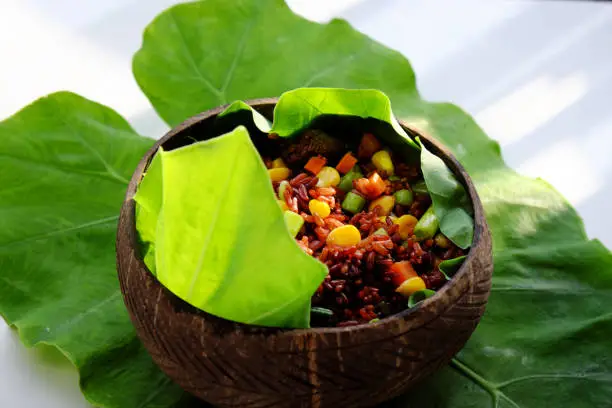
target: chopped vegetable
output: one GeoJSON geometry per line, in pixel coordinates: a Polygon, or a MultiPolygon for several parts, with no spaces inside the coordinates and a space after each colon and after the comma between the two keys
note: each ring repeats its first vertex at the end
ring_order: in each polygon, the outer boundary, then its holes
{"type": "Polygon", "coordinates": [[[288,181],[284,180],[280,182],[278,190],[278,198],[281,200],[285,200],[285,199],[284,195],[286,190],[289,186],[290,185],[288,181]]]}
{"type": "Polygon", "coordinates": [[[399,233],[402,239],[408,239],[412,234],[416,224],[418,223],[418,219],[412,215],[406,214],[393,221],[399,225],[399,233]]]}
{"type": "Polygon", "coordinates": [[[325,202],[319,200],[313,199],[309,201],[309,209],[311,214],[313,215],[317,215],[322,218],[325,218],[329,216],[331,210],[330,209],[329,205],[325,202]]]}
{"type": "Polygon", "coordinates": [[[360,195],[353,192],[349,192],[346,196],[342,203],[342,209],[348,212],[355,214],[359,213],[364,207],[366,203],[365,198],[360,195]]]}
{"type": "Polygon", "coordinates": [[[417,276],[418,277],[413,277],[408,279],[401,284],[395,291],[399,293],[406,297],[409,297],[416,292],[427,288],[426,287],[425,283],[422,278],[417,276]]]}
{"type": "Polygon", "coordinates": [[[403,189],[399,190],[394,193],[395,199],[397,204],[399,204],[403,206],[409,206],[413,203],[414,199],[412,191],[407,189],[403,189]]]}
{"type": "Polygon", "coordinates": [[[434,239],[435,245],[439,246],[438,247],[446,249],[451,247],[452,243],[451,242],[445,235],[440,232],[435,235],[434,239]]]}
{"type": "Polygon", "coordinates": [[[394,196],[385,195],[387,196],[382,196],[375,200],[371,202],[369,206],[369,210],[373,212],[376,207],[379,207],[378,214],[382,216],[385,216],[390,214],[395,204],[395,200],[394,196]]]}
{"type": "Polygon", "coordinates": [[[289,210],[289,208],[285,200],[278,199],[277,201],[282,210],[285,211],[289,210]]]}
{"type": "Polygon", "coordinates": [[[304,167],[304,169],[310,172],[315,175],[319,173],[323,168],[325,165],[327,161],[327,159],[321,156],[316,156],[310,158],[304,167]]]}
{"type": "Polygon", "coordinates": [[[425,195],[429,194],[425,181],[422,180],[412,185],[411,188],[414,193],[418,195],[425,195]]]}
{"type": "Polygon", "coordinates": [[[389,176],[394,174],[394,166],[392,160],[388,151],[384,150],[377,151],[372,157],[372,162],[378,171],[383,172],[389,176]]]}
{"type": "Polygon", "coordinates": [[[384,181],[377,172],[374,172],[368,179],[370,183],[370,185],[369,189],[373,197],[377,197],[384,193],[386,189],[386,185],[384,181]]]}
{"type": "Polygon", "coordinates": [[[348,224],[335,229],[330,232],[327,238],[327,243],[331,245],[335,245],[343,247],[348,247],[353,246],[359,243],[361,239],[361,235],[359,231],[355,226],[348,224]]]}
{"type": "Polygon", "coordinates": [[[384,227],[383,229],[382,227],[378,229],[372,234],[375,235],[384,236],[388,236],[388,234],[384,227]]]}
{"type": "Polygon", "coordinates": [[[408,301],[408,307],[413,307],[418,303],[434,295],[436,292],[432,290],[428,289],[423,289],[413,293],[409,298],[408,301]]]}
{"type": "Polygon", "coordinates": [[[384,181],[376,171],[368,178],[361,178],[355,181],[355,185],[356,189],[363,194],[369,199],[374,199],[378,197],[386,191],[386,185],[384,181]]]}
{"type": "Polygon", "coordinates": [[[369,158],[382,147],[380,143],[373,134],[369,133],[365,133],[363,136],[358,149],[358,157],[362,159],[367,159],[369,158]]]}
{"type": "Polygon", "coordinates": [[[276,158],[272,163],[272,168],[287,168],[287,166],[283,160],[282,158],[276,158]]]}
{"type": "Polygon", "coordinates": [[[388,180],[391,181],[400,181],[401,179],[401,178],[395,175],[392,175],[388,177],[388,180]]]}
{"type": "Polygon", "coordinates": [[[360,166],[354,166],[351,170],[342,177],[340,182],[338,188],[345,192],[350,191],[353,187],[353,181],[363,177],[363,175],[359,167],[360,166]]]}
{"type": "Polygon", "coordinates": [[[291,173],[290,169],[286,168],[271,168],[273,169],[268,169],[268,172],[270,177],[273,182],[279,182],[283,180],[285,180],[289,177],[291,173]]]}
{"type": "Polygon", "coordinates": [[[435,213],[432,204],[427,210],[415,226],[413,232],[419,241],[426,240],[434,237],[439,227],[439,221],[435,213]]]}
{"type": "Polygon", "coordinates": [[[347,152],[342,158],[339,162],[336,168],[340,173],[345,174],[351,171],[357,162],[357,159],[350,153],[352,152],[347,152]]]}
{"type": "Polygon", "coordinates": [[[391,268],[392,278],[392,282],[394,285],[399,287],[401,285],[407,280],[414,277],[418,276],[414,269],[409,261],[400,261],[392,264],[391,268]]]}
{"type": "Polygon", "coordinates": [[[333,187],[337,186],[340,182],[340,176],[337,170],[332,167],[327,166],[322,168],[320,172],[318,172],[317,176],[318,178],[317,187],[333,187]]]}
{"type": "Polygon", "coordinates": [[[293,237],[297,236],[302,227],[304,223],[304,219],[298,214],[292,211],[286,210],[288,211],[284,211],[284,217],[285,223],[290,233],[293,237]]]}

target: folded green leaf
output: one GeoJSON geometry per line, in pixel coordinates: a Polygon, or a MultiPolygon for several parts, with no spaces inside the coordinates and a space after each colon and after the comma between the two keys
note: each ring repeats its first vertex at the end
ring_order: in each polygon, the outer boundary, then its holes
{"type": "Polygon", "coordinates": [[[218,115],[218,119],[234,113],[239,113],[245,111],[251,111],[251,119],[256,127],[263,132],[270,133],[271,126],[269,121],[262,115],[258,112],[253,109],[248,105],[244,102],[240,101],[236,101],[231,104],[222,112],[218,115]]]}
{"type": "Polygon", "coordinates": [[[441,232],[458,246],[464,249],[472,245],[474,225],[471,204],[464,187],[457,180],[441,158],[434,155],[421,145],[421,166],[426,184],[433,203],[434,211],[439,221],[441,232]]]}
{"type": "Polygon", "coordinates": [[[467,256],[461,256],[456,258],[450,259],[443,261],[439,265],[439,270],[443,273],[447,280],[450,280],[459,269],[466,257],[467,256]]]}
{"type": "MultiPolygon", "coordinates": [[[[328,272],[326,266],[304,253],[287,231],[282,212],[276,201],[267,171],[245,128],[240,126],[230,133],[170,151],[158,151],[136,194],[137,213],[146,217],[137,218],[137,228],[142,239],[154,248],[157,279],[179,297],[196,307],[214,315],[239,322],[270,326],[304,328],[309,326],[310,298],[328,272]]],[[[154,268],[148,260],[147,267],[154,268]]]]}
{"type": "Polygon", "coordinates": [[[181,398],[182,392],[156,366],[138,340],[123,303],[116,274],[114,244],[119,211],[129,179],[140,158],[152,144],[153,140],[139,137],[122,117],[110,109],[73,94],[62,92],[43,97],[0,124],[0,313],[8,323],[18,329],[21,340],[28,346],[47,344],[58,348],[80,371],[80,387],[88,401],[97,406],[110,407],[136,407],[146,403],[147,407],[170,407],[181,398]]]}
{"type": "Polygon", "coordinates": [[[412,308],[413,307],[415,306],[420,302],[434,295],[435,295],[436,292],[432,290],[428,289],[423,289],[416,292],[411,295],[410,296],[408,300],[408,307],[412,308]]]}

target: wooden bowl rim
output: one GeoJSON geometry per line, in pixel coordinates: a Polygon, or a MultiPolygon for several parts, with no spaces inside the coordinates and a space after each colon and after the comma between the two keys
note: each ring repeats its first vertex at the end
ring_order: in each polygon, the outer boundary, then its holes
{"type": "MultiPolygon", "coordinates": [[[[446,283],[432,296],[426,299],[418,306],[406,309],[393,315],[386,317],[375,323],[363,323],[355,326],[339,327],[283,328],[253,325],[231,321],[215,316],[217,318],[230,322],[238,327],[256,327],[274,331],[279,335],[330,334],[372,330],[376,331],[390,327],[398,320],[406,320],[413,314],[417,313],[422,307],[437,304],[444,306],[443,300],[458,280],[465,279],[468,271],[467,264],[475,260],[479,253],[473,249],[486,244],[489,234],[483,208],[475,187],[468,173],[454,156],[441,142],[426,133],[411,126],[401,119],[397,119],[401,126],[412,136],[419,136],[429,147],[433,146],[440,154],[434,153],[446,163],[453,163],[449,168],[466,189],[472,203],[474,222],[474,237],[467,256],[462,265],[450,281],[446,283]]],[[[170,130],[153,145],[145,154],[137,166],[130,180],[126,193],[124,204],[132,200],[142,176],[159,147],[185,130],[197,124],[217,115],[227,108],[229,103],[202,112],[189,118],[170,130]]],[[[262,98],[244,100],[245,103],[257,110],[264,108],[274,107],[278,101],[278,97],[262,98]]],[[[137,236],[135,225],[135,211],[130,211],[127,220],[129,224],[129,234],[133,237],[137,236]]],[[[140,256],[134,256],[139,267],[151,275],[155,283],[165,288],[150,271],[140,256]]],[[[436,318],[441,312],[437,310],[429,319],[423,321],[424,324],[436,318]]],[[[179,301],[191,306],[185,301],[175,295],[179,301]]],[[[214,316],[207,312],[198,309],[198,312],[214,316]]],[[[134,254],[140,254],[139,250],[135,248],[134,254]]],[[[195,317],[204,319],[197,314],[191,314],[195,317]]],[[[129,241],[135,244],[137,240],[133,239],[129,241]]],[[[247,331],[242,335],[248,335],[247,331]]]]}

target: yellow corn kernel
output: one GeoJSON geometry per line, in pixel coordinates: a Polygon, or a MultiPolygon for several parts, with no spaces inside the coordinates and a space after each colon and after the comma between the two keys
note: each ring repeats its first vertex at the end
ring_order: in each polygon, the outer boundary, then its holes
{"type": "Polygon", "coordinates": [[[399,225],[399,233],[402,239],[408,239],[414,230],[414,226],[418,223],[418,219],[411,215],[404,215],[394,220],[395,223],[399,225]]]}
{"type": "Polygon", "coordinates": [[[329,234],[327,238],[327,243],[330,245],[337,245],[343,247],[348,247],[356,245],[360,242],[361,238],[360,232],[355,226],[351,225],[345,225],[340,227],[333,229],[329,234]]]}
{"type": "Polygon", "coordinates": [[[416,292],[420,290],[427,289],[424,281],[421,277],[417,277],[413,277],[406,280],[396,289],[396,291],[406,297],[409,297],[416,292]]]}
{"type": "Polygon", "coordinates": [[[277,200],[277,201],[281,209],[281,210],[285,211],[290,209],[289,208],[285,200],[279,200],[281,199],[277,200]]]}
{"type": "Polygon", "coordinates": [[[316,187],[333,187],[337,186],[340,182],[340,175],[338,171],[333,167],[325,166],[321,170],[317,175],[318,181],[316,187]]]}
{"type": "Polygon", "coordinates": [[[290,176],[291,172],[290,169],[286,168],[276,168],[268,169],[268,172],[270,177],[273,182],[279,182],[286,179],[290,176]]]}
{"type": "Polygon", "coordinates": [[[329,205],[325,202],[314,199],[309,201],[309,209],[311,214],[320,216],[321,218],[325,218],[329,215],[331,211],[329,205]]]}
{"type": "Polygon", "coordinates": [[[392,176],[394,173],[394,166],[389,153],[385,150],[381,150],[377,152],[372,156],[372,162],[377,169],[381,172],[385,172],[387,176],[392,176]]]}
{"type": "Polygon", "coordinates": [[[287,167],[285,163],[282,159],[283,158],[278,158],[272,161],[272,168],[287,168],[287,167]]]}
{"type": "Polygon", "coordinates": [[[383,196],[371,202],[369,206],[369,210],[372,211],[378,206],[382,208],[380,215],[385,216],[389,214],[392,210],[395,204],[395,198],[392,196],[383,196]]]}

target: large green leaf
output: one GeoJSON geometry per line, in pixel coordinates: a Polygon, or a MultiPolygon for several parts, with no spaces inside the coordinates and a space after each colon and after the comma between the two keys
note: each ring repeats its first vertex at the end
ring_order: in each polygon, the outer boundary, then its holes
{"type": "Polygon", "coordinates": [[[57,347],[80,370],[80,385],[87,399],[95,405],[111,407],[168,407],[181,398],[182,392],[167,379],[153,363],[137,338],[124,306],[116,276],[114,244],[118,214],[131,173],[152,141],[136,135],[127,122],[112,110],[70,93],[57,93],[39,100],[0,124],[0,313],[8,323],[17,328],[22,341],[29,346],[45,344],[57,347]]]}
{"type": "Polygon", "coordinates": [[[142,48],[134,58],[134,71],[140,85],[162,117],[172,125],[195,113],[232,100],[281,95],[284,91],[303,86],[321,86],[380,89],[390,97],[396,113],[412,125],[440,139],[453,151],[472,176],[483,202],[494,240],[495,278],[487,314],[475,334],[452,367],[443,371],[405,400],[425,406],[471,407],[475,406],[524,407],[559,406],[586,407],[603,406],[612,399],[612,361],[609,355],[608,333],[612,332],[612,316],[603,306],[612,293],[612,254],[597,241],[588,241],[581,221],[574,210],[556,191],[543,181],[525,178],[506,167],[501,157],[498,144],[488,138],[469,116],[453,105],[427,103],[418,97],[411,68],[403,57],[360,34],[340,20],[321,25],[305,21],[293,15],[280,0],[243,0],[230,3],[218,0],[208,0],[174,7],[161,15],[147,28],[142,48]]]}
{"type": "Polygon", "coordinates": [[[272,326],[302,328],[309,327],[310,313],[310,298],[327,274],[326,266],[303,252],[288,232],[265,167],[245,127],[240,126],[230,133],[170,151],[158,151],[135,197],[138,204],[137,225],[141,238],[154,246],[156,275],[158,280],[178,296],[194,306],[217,316],[244,323],[272,326]]]}

